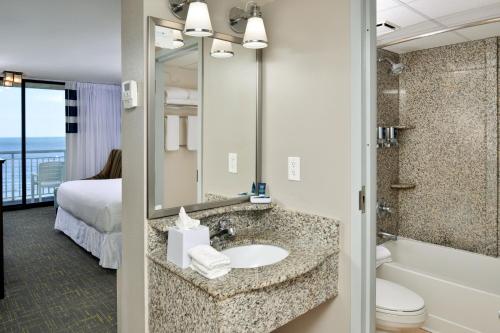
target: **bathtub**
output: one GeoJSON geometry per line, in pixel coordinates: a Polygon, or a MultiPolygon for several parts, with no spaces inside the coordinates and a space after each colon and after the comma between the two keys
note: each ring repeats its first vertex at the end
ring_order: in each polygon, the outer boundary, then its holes
{"type": "Polygon", "coordinates": [[[436,245],[403,238],[383,244],[392,252],[393,262],[381,266],[377,271],[377,276],[400,284],[414,291],[424,298],[429,315],[424,327],[427,331],[438,333],[500,333],[500,259],[436,245]]]}

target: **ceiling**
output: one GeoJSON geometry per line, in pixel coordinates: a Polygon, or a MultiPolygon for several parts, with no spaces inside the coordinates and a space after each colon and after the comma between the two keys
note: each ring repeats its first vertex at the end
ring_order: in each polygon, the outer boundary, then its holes
{"type": "Polygon", "coordinates": [[[121,81],[121,5],[120,0],[4,0],[0,0],[0,71],[8,70],[24,72],[27,77],[49,80],[65,81],[72,80],[84,82],[107,83],[117,83],[121,81]]]}
{"type": "MultiPolygon", "coordinates": [[[[381,35],[377,39],[379,45],[388,42],[443,29],[453,26],[489,18],[500,17],[500,0],[377,0],[377,22],[388,21],[400,27],[396,31],[381,35]]],[[[500,22],[482,26],[454,31],[391,46],[384,49],[398,53],[402,53],[456,43],[496,36],[500,35],[500,22]]]]}

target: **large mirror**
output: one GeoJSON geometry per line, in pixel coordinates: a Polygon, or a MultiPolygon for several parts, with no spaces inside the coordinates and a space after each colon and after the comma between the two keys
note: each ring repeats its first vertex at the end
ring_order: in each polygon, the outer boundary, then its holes
{"type": "Polygon", "coordinates": [[[248,200],[253,184],[259,181],[260,149],[260,51],[242,48],[240,38],[217,33],[211,38],[197,38],[184,35],[182,24],[150,17],[149,22],[148,99],[148,218],[155,218],[177,214],[182,205],[188,212],[232,204],[248,200]]]}

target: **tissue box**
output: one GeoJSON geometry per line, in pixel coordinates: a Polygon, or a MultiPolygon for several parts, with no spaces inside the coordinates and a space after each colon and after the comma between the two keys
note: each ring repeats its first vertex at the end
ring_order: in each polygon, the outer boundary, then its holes
{"type": "Polygon", "coordinates": [[[190,266],[191,260],[188,255],[188,250],[197,245],[210,245],[209,228],[201,225],[195,228],[184,230],[180,230],[176,228],[170,228],[168,234],[167,257],[168,261],[184,269],[190,266]]]}

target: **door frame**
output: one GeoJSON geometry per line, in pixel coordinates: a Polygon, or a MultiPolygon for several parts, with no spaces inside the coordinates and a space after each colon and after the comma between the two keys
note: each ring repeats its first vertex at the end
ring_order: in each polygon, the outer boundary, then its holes
{"type": "Polygon", "coordinates": [[[351,139],[351,218],[350,231],[351,268],[350,273],[351,304],[350,333],[370,333],[375,332],[375,297],[376,287],[375,262],[376,240],[376,151],[375,132],[376,126],[376,1],[364,0],[351,0],[351,139]]]}
{"type": "Polygon", "coordinates": [[[16,210],[39,207],[52,206],[54,203],[54,201],[48,201],[29,203],[27,201],[27,182],[26,175],[27,177],[26,166],[26,83],[34,83],[55,85],[59,85],[64,86],[65,82],[44,80],[32,79],[23,79],[21,85],[21,162],[22,192],[22,203],[18,204],[8,205],[3,205],[3,210],[6,211],[16,210]]]}

